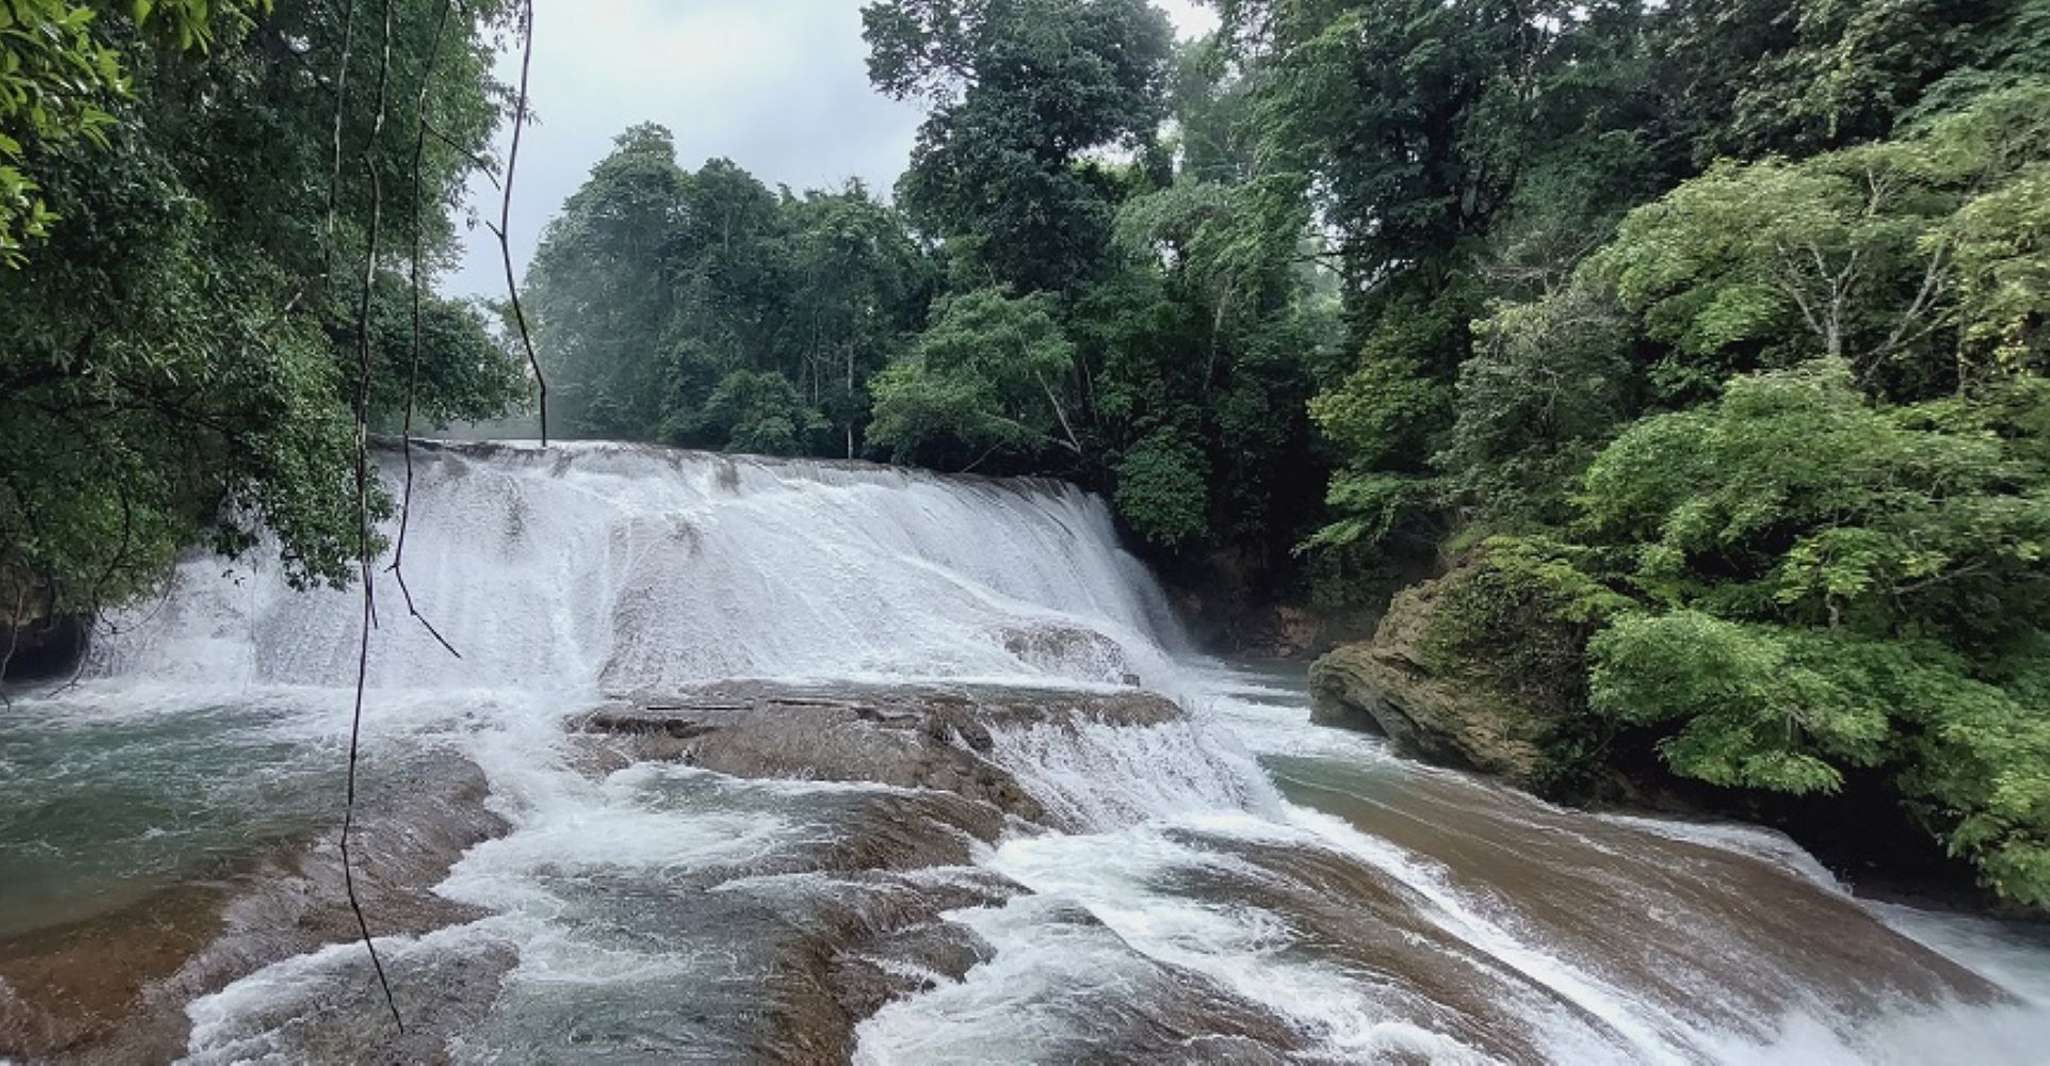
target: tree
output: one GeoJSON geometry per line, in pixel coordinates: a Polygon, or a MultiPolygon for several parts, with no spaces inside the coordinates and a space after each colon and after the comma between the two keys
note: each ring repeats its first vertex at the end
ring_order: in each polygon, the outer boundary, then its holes
{"type": "Polygon", "coordinates": [[[808,383],[811,404],[832,412],[841,428],[846,457],[853,458],[860,447],[860,425],[866,421],[866,382],[902,347],[904,337],[919,324],[930,301],[931,271],[918,246],[911,240],[900,214],[872,199],[858,182],[837,193],[810,193],[785,205],[792,218],[794,288],[790,298],[792,343],[800,358],[797,380],[801,392],[808,383]]]}
{"type": "Polygon", "coordinates": [[[1013,297],[998,289],[983,289],[943,299],[935,308],[932,325],[920,336],[906,357],[888,367],[874,382],[875,406],[868,438],[903,462],[914,457],[960,459],[955,468],[971,468],[999,450],[1030,453],[1058,447],[1079,460],[1085,451],[1053,383],[1071,364],[1074,349],[1059,327],[1051,298],[1043,294],[1013,297]]]}
{"type": "Polygon", "coordinates": [[[1100,261],[1110,234],[1114,195],[1108,177],[1084,155],[1106,146],[1138,147],[1149,139],[1165,115],[1163,85],[1172,37],[1165,17],[1146,0],[889,0],[862,9],[872,83],[897,99],[924,96],[933,102],[898,194],[914,222],[934,235],[959,238],[955,245],[995,282],[1027,290],[1059,291],[1086,277],[1100,261]]]}
{"type": "Polygon", "coordinates": [[[810,440],[829,425],[822,415],[804,402],[788,378],[773,371],[736,370],[726,376],[710,394],[698,415],[694,433],[722,441],[725,450],[768,455],[801,455],[810,451],[810,440]]]}
{"type": "Polygon", "coordinates": [[[1116,269],[1076,299],[1070,323],[1090,369],[1097,431],[1118,458],[1109,473],[1120,514],[1151,544],[1179,549],[1233,547],[1263,566],[1277,545],[1285,546],[1320,492],[1321,468],[1310,458],[1303,404],[1310,390],[1306,362],[1328,346],[1335,327],[1335,301],[1322,300],[1297,259],[1306,224],[1297,201],[1276,198],[1258,181],[1237,184],[1194,178],[1186,170],[1168,187],[1132,195],[1118,212],[1116,269]]]}
{"type": "Polygon", "coordinates": [[[1645,6],[1632,2],[1533,5],[1495,0],[1321,0],[1309,3],[1231,0],[1221,6],[1233,53],[1259,71],[1251,77],[1263,129],[1261,185],[1308,202],[1325,232],[1317,254],[1341,270],[1353,356],[1320,372],[1310,414],[1342,472],[1328,497],[1334,520],[1312,545],[1367,549],[1386,538],[1425,543],[1440,530],[1449,491],[1432,462],[1450,443],[1458,369],[1474,354],[1469,323],[1485,314],[1491,296],[1527,296],[1535,282],[1569,273],[1634,198],[1668,183],[1678,163],[1650,96],[1645,6]]]}
{"type": "Polygon", "coordinates": [[[649,437],[663,419],[667,389],[661,362],[675,309],[673,257],[681,240],[688,175],[675,164],[672,136],[664,127],[643,123],[615,137],[615,151],[598,165],[545,229],[527,279],[536,343],[553,386],[556,420],[569,435],[649,437]]]}
{"type": "Polygon", "coordinates": [[[1472,323],[1477,351],[1459,370],[1453,407],[1454,423],[1433,462],[1449,479],[1445,490],[1470,518],[1497,530],[1562,525],[1570,521],[1569,485],[1632,409],[1630,320],[1611,293],[1576,278],[1539,301],[1492,303],[1489,315],[1472,323]]]}
{"type": "Polygon", "coordinates": [[[42,197],[31,154],[61,148],[80,140],[104,150],[117,119],[108,109],[129,93],[130,84],[122,53],[104,27],[131,12],[137,30],[156,32],[174,50],[204,49],[212,42],[218,20],[230,35],[246,32],[251,16],[270,10],[269,0],[226,0],[213,7],[205,0],[135,3],[130,12],[113,3],[73,3],[68,0],[15,0],[0,10],[0,267],[20,268],[27,260],[28,243],[45,237],[58,218],[42,197]]]}
{"type": "Polygon", "coordinates": [[[2027,243],[1985,244],[1971,235],[1988,214],[2018,223],[2019,200],[2050,154],[2049,83],[2030,83],[1984,96],[1965,111],[1941,118],[1899,140],[1828,153],[1797,163],[1724,164],[1630,215],[1614,244],[1589,264],[1643,322],[1644,333],[1670,352],[1654,377],[1663,396],[1698,396],[1733,371],[1785,365],[1815,355],[1848,359],[1862,380],[1900,398],[1915,398],[1966,386],[1990,370],[1988,355],[2041,305],[2025,279],[2041,269],[2041,251],[2027,243]],[[1959,277],[1960,243],[1966,243],[1968,276],[1959,277]],[[1970,289],[1971,303],[1959,303],[1960,289],[1970,289]]]}
{"type": "Polygon", "coordinates": [[[1793,4],[1751,0],[1736,4],[1692,0],[1672,5],[1664,20],[1662,53],[1675,59],[1659,73],[1701,163],[1721,156],[1753,160],[1769,155],[1801,156],[1887,137],[1939,81],[1981,64],[2001,65],[1990,41],[2031,0],[1799,0],[1793,4]]]}
{"type": "MultiPolygon", "coordinates": [[[[372,94],[353,94],[341,114],[346,167],[330,242],[326,202],[337,97],[307,55],[338,56],[336,14],[320,4],[286,3],[254,23],[246,5],[144,4],[151,22],[138,28],[110,9],[90,21],[91,39],[116,49],[127,91],[94,95],[104,138],[44,138],[34,144],[35,178],[49,212],[62,219],[18,269],[0,271],[0,434],[12,460],[0,478],[0,576],[42,588],[54,612],[88,613],[150,589],[182,548],[202,538],[229,552],[253,547],[262,528],[274,535],[289,578],[299,584],[348,581],[356,545],[352,399],[340,369],[354,360],[354,303],[371,208],[359,171],[375,120],[372,94]],[[158,46],[151,28],[183,25],[206,52],[158,46]]],[[[426,102],[442,142],[424,155],[416,189],[409,151],[370,151],[385,190],[385,246],[405,248],[417,202],[423,270],[429,279],[453,246],[449,209],[498,121],[487,75],[496,6],[483,5],[452,21],[426,102]]],[[[467,311],[428,300],[418,399],[428,417],[498,413],[526,387],[467,311]]],[[[372,402],[395,415],[412,360],[410,306],[398,307],[399,280],[383,273],[372,322],[373,360],[386,379],[372,402]]],[[[394,5],[393,81],[417,83],[435,36],[436,5],[424,0],[394,5]]],[[[410,129],[415,93],[392,92],[387,126],[410,129]]],[[[357,55],[355,76],[373,77],[375,58],[357,55]]]]}
{"type": "Polygon", "coordinates": [[[866,405],[865,386],[921,320],[930,301],[931,267],[898,212],[873,200],[858,183],[836,192],[774,193],[729,160],[711,160],[694,173],[678,168],[669,131],[652,124],[627,129],[545,232],[529,282],[538,343],[554,383],[559,416],[572,433],[745,450],[745,440],[769,441],[777,452],[856,454],[866,405]],[[734,403],[744,391],[747,406],[770,394],[768,377],[780,377],[805,411],[788,410],[793,437],[738,433],[734,403]],[[842,429],[834,449],[814,429],[828,410],[842,429]]]}
{"type": "Polygon", "coordinates": [[[2050,782],[2037,769],[2050,744],[2050,716],[2030,698],[2050,620],[2050,473],[2041,436],[2050,392],[2040,380],[2017,383],[1998,405],[1948,399],[1899,409],[1873,405],[1858,393],[1842,363],[1733,379],[1720,400],[1697,410],[1656,416],[1633,425],[1595,459],[1585,478],[1586,533],[1635,564],[1615,576],[1635,588],[1642,604],[1591,639],[1591,707],[1595,713],[1665,732],[1658,748],[1676,773],[1720,785],[1799,793],[1836,791],[1849,768],[1886,767],[1928,824],[2002,892],[2033,903],[2050,901],[2043,846],[2050,837],[2050,782]]]}

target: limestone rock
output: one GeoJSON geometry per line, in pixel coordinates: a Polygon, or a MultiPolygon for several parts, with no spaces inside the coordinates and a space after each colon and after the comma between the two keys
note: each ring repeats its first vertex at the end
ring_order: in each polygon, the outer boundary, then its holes
{"type": "Polygon", "coordinates": [[[1543,716],[1472,681],[1435,672],[1422,648],[1442,582],[1431,580],[1398,593],[1371,641],[1341,646],[1313,663],[1309,674],[1314,720],[1326,724],[1351,727],[1386,735],[1399,750],[1440,764],[1498,774],[1521,784],[1530,784],[1544,761],[1538,744],[1548,724],[1543,716]]]}
{"type": "MultiPolygon", "coordinates": [[[[674,761],[738,777],[862,781],[951,793],[1028,822],[1044,823],[1046,812],[1007,771],[983,757],[992,747],[991,729],[1046,724],[1068,727],[1087,721],[1120,726],[1156,725],[1180,716],[1179,708],[1164,697],[1143,691],[1083,692],[985,686],[837,685],[827,688],[749,681],[716,683],[673,695],[637,697],[588,712],[572,723],[572,730],[591,737],[585,756],[592,770],[610,770],[637,761],[674,761]]],[[[1001,827],[1000,821],[975,834],[990,839],[1001,827]]]]}

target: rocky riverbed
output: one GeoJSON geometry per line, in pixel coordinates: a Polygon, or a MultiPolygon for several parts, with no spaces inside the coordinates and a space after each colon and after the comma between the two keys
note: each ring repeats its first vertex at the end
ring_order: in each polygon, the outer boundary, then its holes
{"type": "MultiPolygon", "coordinates": [[[[855,1025],[891,1000],[929,990],[990,959],[992,947],[946,912],[998,905],[1029,890],[974,863],[1003,837],[1083,828],[1041,802],[992,756],[993,732],[1156,727],[1183,719],[1182,708],[1155,693],[962,686],[792,685],[734,681],[619,700],[565,716],[570,764],[592,780],[677,766],[737,780],[803,784],[815,835],[661,887],[614,885],[659,918],[661,912],[743,955],[747,981],[693,1007],[705,1046],[764,1061],[833,1064],[853,1054],[855,1025]],[[737,881],[770,891],[728,891],[737,881]]],[[[155,1063],[178,1057],[193,1030],[188,1005],[274,962],[329,950],[357,951],[331,825],[259,854],[227,855],[209,875],[166,885],[118,909],[0,939],[0,1054],[38,1062],[155,1063]]],[[[377,936],[413,938],[486,919],[484,911],[433,891],[464,851],[506,831],[480,769],[451,746],[430,745],[367,777],[356,838],[361,901],[377,936]]],[[[509,946],[472,952],[425,989],[409,966],[393,965],[408,1026],[399,1034],[356,976],[329,1010],[289,1020],[288,1050],[314,1058],[346,1048],[351,1059],[434,1060],[489,1007],[518,953],[509,946]]],[[[1300,1048],[1300,1038],[1268,1014],[1197,974],[1159,963],[1148,979],[1173,995],[1148,996],[1130,1006],[1120,1042],[1136,1056],[1168,1056],[1194,1039],[1266,1060],[1300,1048]]],[[[1066,920],[1086,926],[1097,920],[1079,909],[1066,920]]]]}
{"type": "MultiPolygon", "coordinates": [[[[268,964],[357,937],[357,928],[344,891],[336,825],[258,850],[225,849],[196,876],[161,885],[135,900],[92,916],[15,933],[0,940],[0,1055],[39,1061],[114,1063],[167,1061],[182,1052],[191,1028],[186,1005],[268,964]]],[[[434,895],[432,889],[464,849],[504,831],[505,821],[486,807],[487,784],[477,767],[452,749],[429,747],[366,778],[354,843],[359,897],[378,935],[415,935],[476,917],[476,911],[434,895]]],[[[473,975],[488,994],[489,973],[473,975]]]]}

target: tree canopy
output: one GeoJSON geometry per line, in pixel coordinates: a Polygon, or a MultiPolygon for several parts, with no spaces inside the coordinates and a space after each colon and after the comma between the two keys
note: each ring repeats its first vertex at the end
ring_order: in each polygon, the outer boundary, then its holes
{"type": "MultiPolygon", "coordinates": [[[[10,6],[9,67],[58,82],[0,90],[7,139],[34,191],[0,219],[13,241],[0,292],[0,448],[13,458],[0,475],[0,573],[13,588],[39,587],[57,610],[90,610],[151,588],[180,549],[202,537],[229,551],[250,547],[268,529],[296,582],[344,582],[354,549],[352,390],[344,387],[343,364],[353,364],[364,238],[372,212],[360,162],[343,168],[330,241],[327,206],[337,102],[338,12],[320,3],[267,5],[189,3],[92,6],[31,3],[10,6]],[[26,47],[64,50],[47,70],[13,59],[26,47]]],[[[391,43],[392,82],[417,87],[437,46],[436,74],[424,96],[438,138],[423,153],[415,215],[410,152],[372,142],[373,94],[345,95],[339,119],[346,158],[377,166],[385,192],[384,226],[406,234],[417,216],[423,263],[429,276],[453,254],[451,211],[500,118],[488,72],[497,9],[473,6],[439,34],[434,3],[396,3],[391,43]]],[[[526,380],[495,340],[484,310],[430,296],[423,304],[418,403],[431,420],[495,416],[525,395],[526,380]]],[[[396,422],[412,369],[412,312],[400,258],[380,258],[381,284],[369,318],[378,384],[372,414],[396,422]]],[[[417,93],[390,93],[387,127],[411,130],[417,93]]],[[[351,78],[375,77],[375,49],[351,53],[351,78]]]]}
{"type": "MultiPolygon", "coordinates": [[[[1534,706],[1555,728],[1552,782],[1568,793],[1635,751],[1662,773],[1738,799],[1880,787],[2001,894],[2050,904],[2050,443],[2050,5],[2041,0],[1215,0],[1222,29],[1181,43],[1149,0],[872,0],[861,11],[873,87],[926,112],[896,188],[773,188],[727,159],[683,162],[667,129],[630,124],[547,228],[522,292],[557,425],[574,435],[1072,479],[1103,493],[1132,542],[1176,577],[1235,572],[1255,597],[1342,608],[1386,602],[1388,573],[1448,569],[1431,655],[1534,706]]],[[[328,2],[0,0],[0,450],[23,459],[0,469],[0,588],[38,587],[75,612],[147,591],[188,544],[246,549],[267,529],[297,582],[346,582],[354,550],[352,355],[368,341],[371,419],[480,420],[519,406],[529,382],[502,342],[498,308],[433,296],[465,179],[483,166],[507,96],[488,75],[503,6],[394,0],[390,36],[328,2]]]]}

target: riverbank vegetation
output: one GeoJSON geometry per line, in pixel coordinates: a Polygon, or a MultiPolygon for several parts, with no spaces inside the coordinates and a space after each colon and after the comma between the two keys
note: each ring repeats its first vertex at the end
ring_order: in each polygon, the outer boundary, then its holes
{"type": "MultiPolygon", "coordinates": [[[[874,458],[954,471],[1064,475],[1102,491],[1144,552],[1186,573],[1226,561],[1266,591],[1336,610],[1387,595],[1378,574],[1445,569],[1426,644],[1445,668],[1544,715],[1549,788],[1582,796],[1625,751],[1724,795],[1825,795],[1876,780],[1995,891],[2050,905],[2050,7],[2041,0],[1539,0],[1217,0],[1218,32],[1181,43],[1148,0],[875,0],[863,9],[872,84],[927,111],[896,188],[774,189],[725,159],[686,166],[667,131],[623,115],[616,145],[548,228],[523,288],[557,432],[774,454],[874,458]]],[[[0,575],[83,610],[151,588],[176,550],[203,536],[234,549],[268,526],[300,581],[346,581],[353,540],[351,373],[358,319],[371,323],[378,418],[400,418],[413,354],[410,275],[449,263],[458,198],[509,104],[487,71],[508,14],[495,4],[458,6],[444,41],[431,0],[395,0],[392,37],[344,43],[340,12],[325,2],[125,4],[28,0],[5,5],[0,126],[0,575]],[[422,132],[417,182],[410,137],[374,139],[377,53],[390,46],[389,128],[422,132]],[[365,270],[373,171],[383,191],[384,252],[365,270]]],[[[487,307],[427,298],[416,400],[426,421],[489,418],[516,407],[530,386],[487,307]]]]}
{"type": "Polygon", "coordinates": [[[548,230],[530,279],[536,332],[566,432],[781,454],[880,458],[958,472],[1059,474],[1105,489],[1128,526],[1163,557],[1229,547],[1282,570],[1321,502],[1325,458],[1314,448],[1306,408],[1320,360],[1343,349],[1334,276],[1316,269],[1301,196],[1253,196],[1252,94],[1217,42],[1175,50],[1167,18],[1145,1],[869,5],[864,14],[876,89],[930,107],[894,202],[858,185],[829,191],[772,190],[725,159],[685,170],[665,129],[632,126],[548,230]]]}
{"type": "MultiPolygon", "coordinates": [[[[203,537],[226,551],[248,549],[267,528],[298,583],[347,581],[356,549],[353,413],[358,313],[365,298],[375,370],[370,406],[378,423],[398,428],[414,376],[412,251],[428,281],[452,259],[461,189],[500,121],[501,94],[487,76],[506,17],[500,5],[393,0],[390,39],[369,15],[346,43],[340,9],[316,0],[134,4],[20,0],[0,5],[0,365],[0,619],[92,611],[153,589],[179,551],[203,537]],[[381,190],[383,250],[366,285],[372,170],[381,190]],[[422,105],[429,135],[413,167],[413,136],[422,105]],[[389,51],[389,79],[379,87],[380,56],[389,51]]],[[[422,420],[492,417],[525,397],[528,384],[487,323],[490,310],[426,293],[421,304],[416,400],[422,420]]]]}
{"type": "Polygon", "coordinates": [[[534,277],[536,316],[574,431],[794,454],[866,455],[954,470],[1063,473],[1105,489],[1124,522],[1162,559],[1233,548],[1339,603],[1372,595],[1363,578],[1391,557],[1435,553],[1463,561],[1432,644],[1477,684],[1509,689],[1556,721],[1548,779],[1574,793],[1620,745],[1650,744],[1668,772],[1735,792],[1832,793],[1851,772],[1884,774],[1923,823],[2010,897],[2050,902],[2050,711],[2045,712],[2050,395],[2046,388],[2050,199],[2050,9],[2032,2],[1498,4],[1489,0],[1225,0],[1220,34],[1174,47],[1161,15],[1139,0],[892,1],[865,9],[875,86],[930,109],[893,205],[860,188],[800,195],[767,188],[721,160],[687,172],[660,129],[631,129],[551,230],[534,277]]]}

